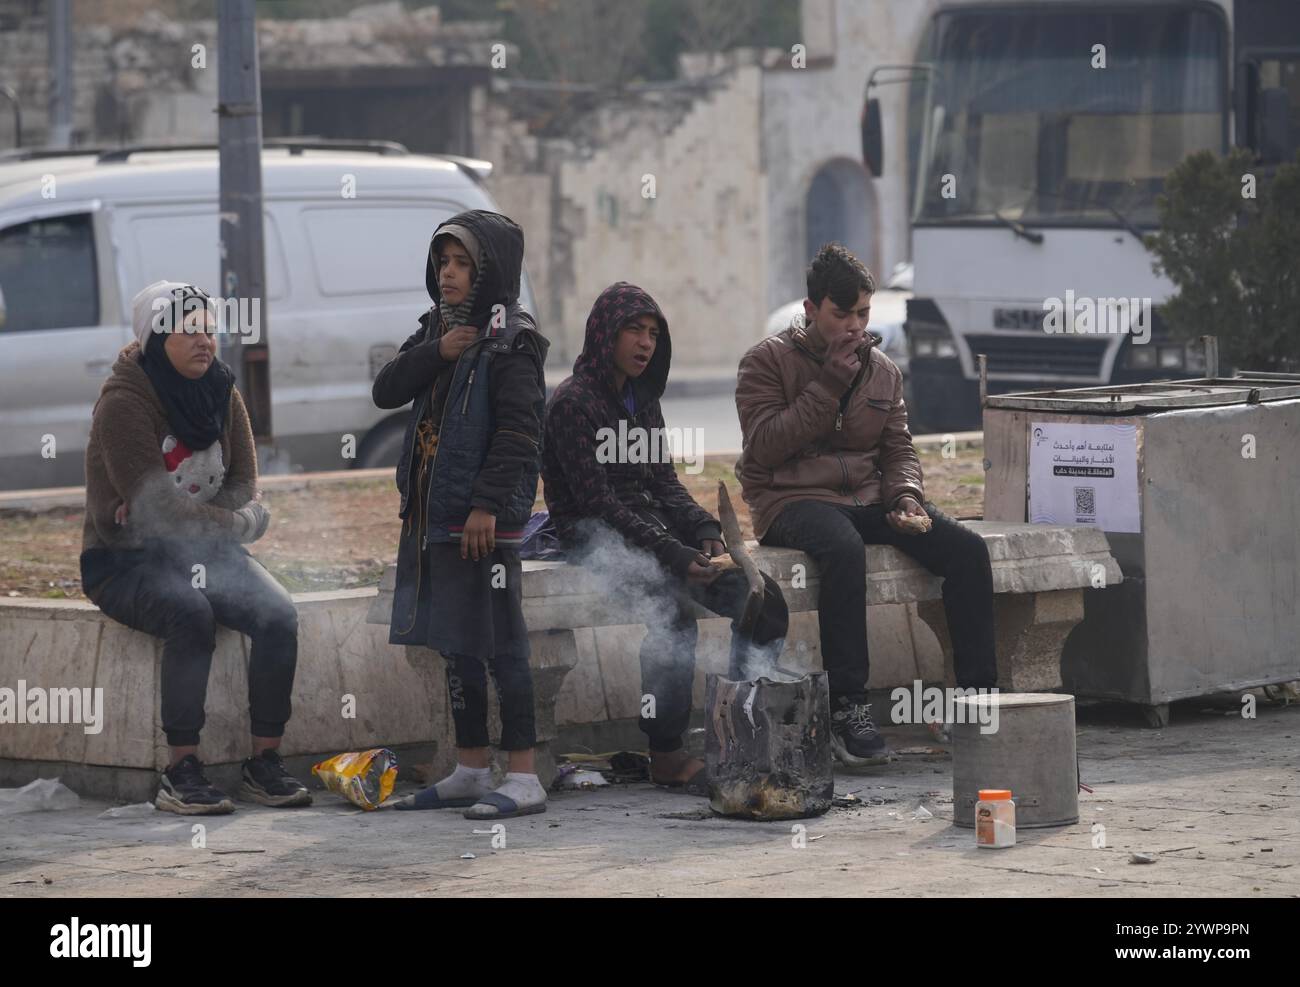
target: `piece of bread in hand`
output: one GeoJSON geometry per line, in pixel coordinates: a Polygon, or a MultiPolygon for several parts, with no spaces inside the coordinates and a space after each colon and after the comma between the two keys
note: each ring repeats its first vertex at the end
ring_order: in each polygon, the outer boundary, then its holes
{"type": "Polygon", "coordinates": [[[902,515],[898,517],[899,524],[907,531],[911,533],[925,533],[931,530],[932,524],[932,519],[927,515],[902,515]]]}
{"type": "Polygon", "coordinates": [[[725,553],[711,558],[710,563],[715,567],[725,570],[740,568],[740,564],[731,557],[730,553],[725,553]]]}

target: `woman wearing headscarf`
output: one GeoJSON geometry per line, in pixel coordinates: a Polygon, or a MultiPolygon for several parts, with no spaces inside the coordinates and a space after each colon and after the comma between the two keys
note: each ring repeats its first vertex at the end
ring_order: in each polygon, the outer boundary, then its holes
{"type": "Polygon", "coordinates": [[[288,719],[297,652],[297,617],[291,596],[242,546],[263,536],[270,516],[258,498],[256,453],[248,416],[229,367],[216,357],[216,305],[200,288],[161,280],[143,289],[133,300],[134,341],[121,351],[95,405],[86,457],[86,514],[80,563],[85,595],[113,620],[163,639],[160,715],[170,754],[155,801],[157,809],[190,815],[232,812],[235,803],[207,780],[197,753],[217,623],[250,636],[249,689],[252,756],[243,762],[240,797],[272,806],[309,805],[311,794],[286,769],[277,751],[288,719]]]}

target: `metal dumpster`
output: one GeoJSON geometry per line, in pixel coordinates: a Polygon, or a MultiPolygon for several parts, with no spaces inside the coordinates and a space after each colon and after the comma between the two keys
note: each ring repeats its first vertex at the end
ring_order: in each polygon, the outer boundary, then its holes
{"type": "Polygon", "coordinates": [[[1242,372],[1239,376],[987,396],[983,405],[986,483],[984,513],[987,520],[1096,525],[1105,529],[1124,581],[1085,592],[1085,618],[1066,641],[1062,665],[1064,687],[1075,695],[1117,699],[1142,704],[1152,725],[1165,725],[1171,700],[1300,679],[1300,379],[1300,375],[1242,372]]]}

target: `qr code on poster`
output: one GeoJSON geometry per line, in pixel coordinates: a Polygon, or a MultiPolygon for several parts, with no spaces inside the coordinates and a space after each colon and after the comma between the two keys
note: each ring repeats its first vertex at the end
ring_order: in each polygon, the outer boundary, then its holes
{"type": "Polygon", "coordinates": [[[1084,517],[1095,518],[1096,514],[1095,501],[1095,488],[1089,487],[1074,487],[1075,512],[1077,517],[1084,517]]]}

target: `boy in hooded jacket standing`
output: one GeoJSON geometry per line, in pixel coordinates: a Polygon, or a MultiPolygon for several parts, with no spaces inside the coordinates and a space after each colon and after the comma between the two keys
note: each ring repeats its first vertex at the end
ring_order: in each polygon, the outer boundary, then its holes
{"type": "Polygon", "coordinates": [[[398,408],[413,401],[397,475],[403,523],[389,642],[430,647],[445,656],[459,761],[452,774],[398,804],[399,809],[466,807],[468,819],[504,818],[545,811],[546,794],[534,768],[535,724],[529,645],[522,610],[520,541],[536,495],[544,393],[543,366],[548,345],[530,314],[518,305],[524,242],[521,228],[501,214],[474,209],[440,224],[431,240],[425,283],[434,304],[396,356],[376,377],[372,398],[380,408],[398,408]],[[490,666],[500,701],[502,725],[501,747],[510,759],[504,783],[492,790],[487,729],[487,670],[490,666]]]}
{"type": "MultiPolygon", "coordinates": [[[[671,462],[629,454],[639,439],[643,450],[654,444],[665,428],[659,401],[669,376],[671,345],[666,319],[653,297],[635,285],[619,282],[602,291],[588,316],[584,346],[571,375],[556,390],[547,407],[542,470],[546,503],[561,541],[575,562],[625,570],[601,574],[635,593],[655,593],[648,610],[667,607],[664,620],[649,619],[640,655],[643,693],[640,726],[650,742],[652,782],[706,796],[703,762],[683,751],[682,738],[689,721],[698,631],[691,604],[698,603],[718,614],[732,617],[734,635],[749,587],[740,570],[720,570],[709,560],[725,552],[719,523],[694,501],[678,478],[671,462]],[[611,435],[629,436],[633,442],[613,456],[605,455],[611,435]]],[[[762,609],[747,639],[733,638],[733,660],[763,656],[772,661],[782,648],[789,616],[779,586],[765,575],[766,591],[762,609]]]]}

